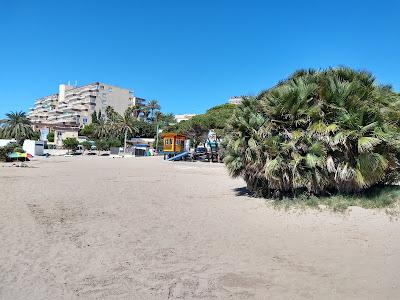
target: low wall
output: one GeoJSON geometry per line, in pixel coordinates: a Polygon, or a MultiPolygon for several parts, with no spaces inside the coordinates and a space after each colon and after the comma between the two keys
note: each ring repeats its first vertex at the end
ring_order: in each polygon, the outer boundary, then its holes
{"type": "Polygon", "coordinates": [[[49,154],[52,156],[61,156],[66,154],[67,152],[67,150],[63,149],[45,149],[44,152],[44,154],[48,153],[49,154]]]}

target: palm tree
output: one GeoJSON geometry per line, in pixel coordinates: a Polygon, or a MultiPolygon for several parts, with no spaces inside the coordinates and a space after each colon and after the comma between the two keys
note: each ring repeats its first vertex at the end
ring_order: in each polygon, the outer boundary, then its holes
{"type": "Polygon", "coordinates": [[[1,135],[5,138],[15,138],[19,144],[25,139],[28,139],[33,137],[35,133],[32,128],[29,120],[24,112],[20,111],[21,112],[11,112],[6,114],[7,119],[0,120],[0,125],[1,135]]]}
{"type": "Polygon", "coordinates": [[[161,114],[161,118],[165,123],[170,124],[175,124],[176,122],[175,115],[172,113],[168,113],[166,114],[161,114]]]}
{"type": "Polygon", "coordinates": [[[111,132],[111,128],[110,123],[104,120],[104,118],[100,118],[102,119],[98,119],[98,123],[95,126],[94,135],[98,138],[104,138],[109,137],[109,136],[111,132]]]}
{"type": "Polygon", "coordinates": [[[155,111],[154,114],[153,118],[155,122],[159,122],[157,121],[161,120],[162,116],[163,116],[162,112],[158,111],[155,111]]]}
{"type": "Polygon", "coordinates": [[[151,114],[151,118],[154,119],[154,113],[156,110],[160,110],[160,105],[159,105],[157,100],[150,100],[147,105],[147,106],[150,110],[151,114]]]}
{"type": "Polygon", "coordinates": [[[107,115],[108,128],[113,132],[117,134],[124,134],[124,152],[126,152],[128,134],[132,134],[138,132],[138,129],[135,123],[136,119],[134,116],[134,107],[129,107],[123,115],[118,114],[112,107],[107,107],[106,111],[107,115]]]}
{"type": "Polygon", "coordinates": [[[133,115],[133,116],[135,119],[139,119],[139,117],[142,112],[144,108],[143,106],[136,104],[131,107],[131,108],[133,115]]]}
{"type": "Polygon", "coordinates": [[[109,123],[111,123],[116,120],[119,116],[119,114],[112,108],[114,107],[108,106],[107,106],[105,112],[106,114],[106,118],[109,123]]]}
{"type": "Polygon", "coordinates": [[[143,119],[146,120],[147,120],[150,114],[149,108],[145,107],[144,107],[142,111],[143,115],[143,119]]]}
{"type": "Polygon", "coordinates": [[[315,195],[320,195],[338,192],[352,193],[361,191],[375,185],[395,183],[399,178],[400,136],[400,97],[389,88],[377,85],[373,76],[366,72],[359,72],[346,68],[331,68],[323,71],[307,70],[299,71],[284,81],[279,82],[276,86],[260,94],[254,99],[246,99],[237,109],[227,128],[228,135],[225,141],[225,162],[232,176],[243,176],[247,183],[250,191],[263,196],[295,195],[304,192],[315,195]]]}

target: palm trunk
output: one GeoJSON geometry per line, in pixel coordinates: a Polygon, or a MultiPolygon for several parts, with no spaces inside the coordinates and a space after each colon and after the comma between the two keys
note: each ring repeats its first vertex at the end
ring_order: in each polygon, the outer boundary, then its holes
{"type": "Polygon", "coordinates": [[[157,123],[156,132],[156,143],[154,148],[155,148],[157,152],[158,154],[158,149],[159,133],[159,123],[157,123]]]}
{"type": "Polygon", "coordinates": [[[127,139],[128,129],[125,130],[124,141],[124,153],[126,153],[127,141],[127,139]]]}

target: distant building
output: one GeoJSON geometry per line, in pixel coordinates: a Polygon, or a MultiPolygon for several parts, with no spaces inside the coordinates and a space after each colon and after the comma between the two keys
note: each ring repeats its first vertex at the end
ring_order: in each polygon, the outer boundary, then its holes
{"type": "Polygon", "coordinates": [[[236,105],[242,104],[241,103],[243,100],[243,96],[235,96],[231,97],[228,101],[228,103],[236,105]]]}
{"type": "Polygon", "coordinates": [[[178,123],[182,121],[185,121],[190,119],[195,116],[197,115],[195,114],[182,114],[180,115],[175,115],[175,118],[177,122],[178,123]]]}
{"type": "Polygon", "coordinates": [[[146,100],[142,98],[134,97],[132,99],[132,104],[135,105],[141,106],[145,106],[145,102],[146,100]]]}
{"type": "Polygon", "coordinates": [[[59,93],[40,98],[35,101],[35,106],[28,111],[28,116],[35,130],[40,130],[45,133],[50,130],[54,131],[55,142],[58,146],[62,144],[62,140],[68,137],[78,137],[78,132],[83,126],[92,122],[91,116],[94,111],[99,112],[100,110],[104,117],[107,106],[113,107],[115,111],[121,114],[130,106],[135,104],[142,105],[145,99],[135,97],[130,90],[98,82],[93,83],[78,87],[62,84],[59,85],[59,93]]]}

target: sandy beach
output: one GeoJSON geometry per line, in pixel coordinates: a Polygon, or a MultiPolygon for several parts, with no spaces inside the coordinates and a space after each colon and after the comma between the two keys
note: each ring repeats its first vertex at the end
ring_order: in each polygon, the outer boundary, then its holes
{"type": "Polygon", "coordinates": [[[114,159],[107,157],[54,157],[30,162],[31,168],[0,167],[0,299],[188,299],[196,298],[209,299],[398,299],[400,294],[400,222],[379,211],[356,208],[345,214],[314,210],[287,212],[271,208],[261,199],[250,198],[242,193],[244,182],[240,179],[231,179],[222,164],[198,163],[169,163],[157,158],[114,159]]]}

